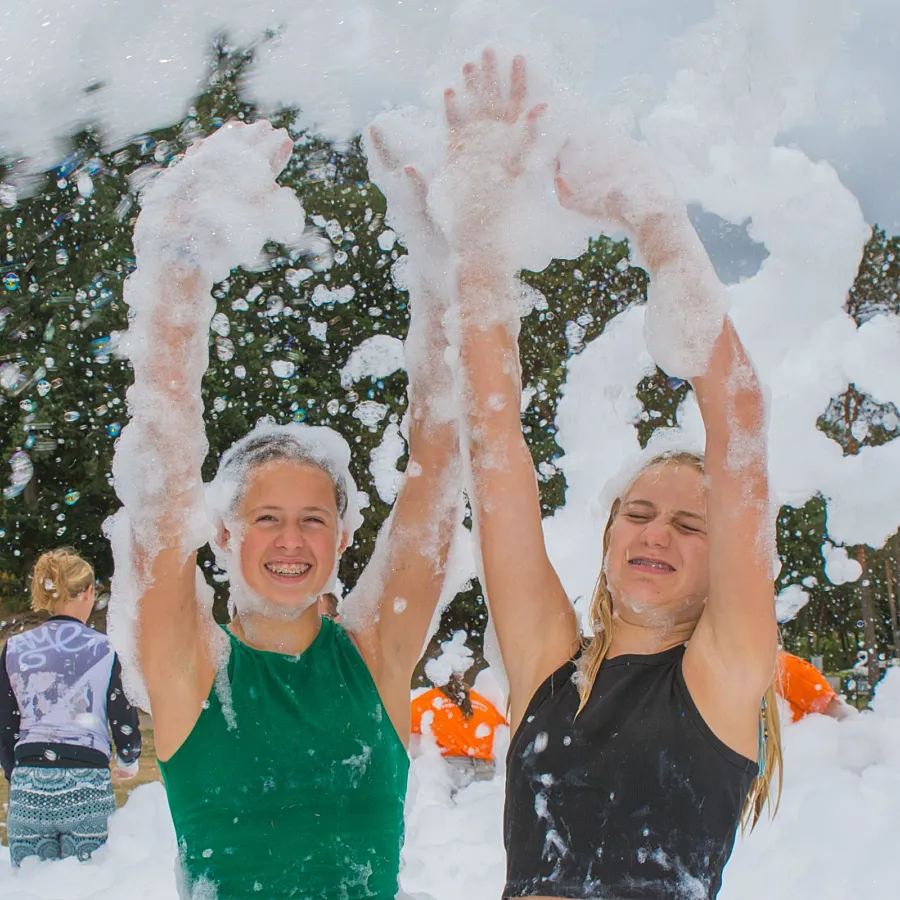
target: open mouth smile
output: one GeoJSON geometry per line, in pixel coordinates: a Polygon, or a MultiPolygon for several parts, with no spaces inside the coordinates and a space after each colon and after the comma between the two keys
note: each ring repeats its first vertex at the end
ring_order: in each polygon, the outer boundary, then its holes
{"type": "Polygon", "coordinates": [[[675,573],[675,568],[666,562],[645,558],[638,557],[627,561],[629,565],[647,571],[663,573],[675,573]]]}
{"type": "Polygon", "coordinates": [[[312,566],[308,563],[298,562],[296,563],[281,562],[277,563],[268,563],[264,566],[267,571],[276,577],[289,579],[298,580],[305,576],[312,566]]]}

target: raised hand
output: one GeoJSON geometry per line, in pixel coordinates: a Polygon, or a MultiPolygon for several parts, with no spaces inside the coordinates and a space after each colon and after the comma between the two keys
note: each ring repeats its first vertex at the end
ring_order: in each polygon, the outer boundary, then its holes
{"type": "Polygon", "coordinates": [[[667,174],[654,159],[647,146],[613,131],[598,131],[591,135],[575,137],[568,141],[558,157],[555,182],[558,199],[564,207],[605,222],[633,234],[637,233],[650,218],[682,210],[683,206],[667,174]]]}
{"type": "Polygon", "coordinates": [[[303,212],[294,194],[274,181],[289,159],[293,144],[286,131],[273,129],[269,122],[262,121],[249,125],[231,121],[209,137],[191,147],[179,163],[159,174],[143,193],[141,214],[135,228],[134,242],[139,269],[155,263],[199,271],[208,280],[223,279],[234,266],[253,264],[267,239],[290,242],[302,232],[303,212]]]}
{"type": "Polygon", "coordinates": [[[544,103],[526,109],[528,86],[526,63],[519,55],[512,61],[509,91],[503,89],[498,78],[496,54],[491,50],[485,50],[479,63],[467,63],[463,69],[464,86],[460,93],[449,87],[444,94],[445,111],[449,133],[445,174],[456,215],[455,238],[467,240],[480,236],[496,224],[496,220],[508,211],[510,191],[521,174],[538,135],[538,122],[546,107],[544,103]]]}
{"type": "Polygon", "coordinates": [[[395,221],[402,232],[404,241],[408,246],[418,238],[425,239],[433,253],[437,249],[434,244],[439,243],[447,248],[443,233],[428,210],[428,182],[414,166],[402,164],[397,153],[380,127],[372,124],[366,131],[371,158],[373,152],[381,169],[377,182],[388,203],[388,214],[391,220],[395,221]]]}

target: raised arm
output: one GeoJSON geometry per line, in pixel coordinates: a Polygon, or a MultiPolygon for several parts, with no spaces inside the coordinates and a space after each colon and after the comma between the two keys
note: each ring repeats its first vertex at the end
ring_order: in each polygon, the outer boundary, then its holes
{"type": "Polygon", "coordinates": [[[764,398],[755,371],[725,310],[725,292],[678,196],[642,146],[627,141],[570,148],[562,156],[557,188],[562,204],[620,227],[632,235],[651,277],[648,340],[653,357],[672,375],[691,378],[706,430],[705,462],[709,567],[709,592],[706,607],[685,655],[685,676],[703,715],[718,734],[731,736],[730,744],[756,747],[756,716],[762,698],[773,677],[777,650],[777,630],[773,595],[774,521],[770,511],[764,398]]]}
{"type": "Polygon", "coordinates": [[[452,206],[454,224],[449,240],[456,255],[458,370],[465,447],[470,468],[470,494],[479,548],[483,583],[509,681],[512,724],[514,728],[539,684],[575,653],[578,645],[577,618],[545,551],[538,487],[532,457],[521,429],[521,371],[518,353],[519,318],[514,297],[514,268],[496,234],[503,235],[507,217],[514,214],[516,182],[533,143],[542,106],[526,110],[527,81],[524,59],[518,58],[513,62],[509,94],[500,89],[495,56],[488,50],[479,65],[469,64],[464,69],[465,88],[461,96],[449,89],[445,95],[450,138],[443,186],[452,206]]]}
{"type": "Polygon", "coordinates": [[[410,298],[410,326],[405,346],[409,404],[406,422],[409,458],[393,510],[378,537],[373,556],[354,590],[342,606],[342,621],[353,634],[399,732],[408,731],[410,678],[423,651],[443,588],[449,552],[455,530],[461,518],[462,481],[452,381],[445,357],[447,346],[443,323],[447,300],[445,284],[448,255],[445,241],[426,212],[426,185],[414,169],[403,170],[391,154],[380,131],[375,128],[367,135],[376,166],[380,164],[378,182],[388,199],[390,216],[401,228],[409,250],[407,280],[410,298]]]}
{"type": "Polygon", "coordinates": [[[196,552],[208,539],[201,470],[207,451],[200,386],[208,364],[208,332],[215,305],[209,291],[236,265],[254,260],[264,241],[291,213],[302,222],[302,212],[293,195],[272,182],[290,154],[290,138],[262,122],[252,126],[227,126],[191,150],[180,164],[163,172],[144,194],[134,239],[137,269],[127,282],[125,298],[130,308],[125,348],[134,369],[134,382],[128,393],[130,420],[120,439],[114,461],[115,485],[124,507],[108,526],[116,565],[111,606],[111,634],[123,661],[125,688],[139,704],[153,706],[158,754],[167,759],[191,730],[214,677],[216,632],[208,606],[198,602],[196,552]]]}

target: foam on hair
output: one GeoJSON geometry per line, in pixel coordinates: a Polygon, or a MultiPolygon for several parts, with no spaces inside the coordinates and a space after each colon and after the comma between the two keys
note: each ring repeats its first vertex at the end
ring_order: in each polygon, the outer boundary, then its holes
{"type": "Polygon", "coordinates": [[[281,425],[269,416],[260,420],[250,432],[236,442],[222,455],[216,476],[206,489],[209,511],[222,522],[231,519],[247,488],[249,475],[258,467],[273,462],[294,462],[312,465],[324,471],[331,479],[334,485],[337,505],[343,528],[350,541],[362,521],[356,485],[349,471],[350,448],[345,439],[331,428],[293,423],[281,425]]]}
{"type": "Polygon", "coordinates": [[[33,571],[31,586],[31,610],[53,612],[61,608],[88,589],[95,582],[94,569],[70,547],[62,547],[44,553],[38,558],[33,571]]]}

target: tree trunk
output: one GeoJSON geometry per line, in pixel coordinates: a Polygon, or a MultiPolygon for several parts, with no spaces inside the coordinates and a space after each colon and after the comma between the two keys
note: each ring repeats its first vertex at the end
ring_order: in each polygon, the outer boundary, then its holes
{"type": "Polygon", "coordinates": [[[865,544],[857,547],[857,560],[862,568],[862,574],[860,582],[860,605],[865,644],[868,660],[867,665],[870,690],[874,687],[880,676],[875,627],[875,606],[869,571],[865,544]]]}

